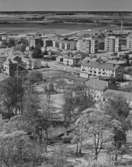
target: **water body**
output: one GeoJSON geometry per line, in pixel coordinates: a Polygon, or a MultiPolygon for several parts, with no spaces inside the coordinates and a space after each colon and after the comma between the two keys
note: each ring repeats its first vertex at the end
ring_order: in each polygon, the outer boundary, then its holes
{"type": "Polygon", "coordinates": [[[22,33],[35,32],[52,33],[62,34],[66,33],[70,33],[70,32],[82,30],[95,28],[95,25],[91,24],[81,24],[65,23],[60,23],[62,24],[55,23],[45,24],[31,23],[27,24],[29,23],[19,23],[15,24],[0,24],[0,32],[17,33],[22,33]]]}

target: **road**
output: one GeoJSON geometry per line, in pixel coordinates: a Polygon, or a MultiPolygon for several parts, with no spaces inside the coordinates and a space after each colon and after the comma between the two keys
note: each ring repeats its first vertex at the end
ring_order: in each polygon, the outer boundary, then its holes
{"type": "Polygon", "coordinates": [[[51,69],[55,70],[59,70],[73,73],[80,73],[80,68],[79,67],[75,67],[67,66],[63,64],[53,61],[52,62],[48,62],[48,64],[50,68],[51,69]]]}

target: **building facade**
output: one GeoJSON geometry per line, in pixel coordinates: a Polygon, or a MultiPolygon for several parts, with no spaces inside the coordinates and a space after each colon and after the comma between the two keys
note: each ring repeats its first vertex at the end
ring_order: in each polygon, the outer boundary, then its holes
{"type": "Polygon", "coordinates": [[[114,36],[107,36],[105,39],[105,51],[110,52],[118,52],[119,50],[119,38],[117,38],[114,36]]]}
{"type": "Polygon", "coordinates": [[[127,37],[127,49],[131,51],[132,51],[132,34],[129,34],[127,37]]]}
{"type": "Polygon", "coordinates": [[[120,75],[119,71],[120,67],[119,65],[104,63],[100,63],[93,61],[95,62],[82,62],[81,67],[81,73],[85,73],[89,75],[87,76],[93,76],[105,78],[114,78],[118,76],[119,75],[120,75]]]}
{"type": "Polygon", "coordinates": [[[122,51],[127,49],[127,40],[126,35],[119,34],[117,35],[109,35],[105,37],[105,45],[104,43],[105,47],[105,51],[108,52],[117,52],[122,51]]]}
{"type": "Polygon", "coordinates": [[[70,40],[66,39],[68,40],[62,39],[63,40],[60,39],[58,40],[53,40],[53,47],[58,48],[58,49],[67,51],[70,50],[76,50],[76,46],[77,42],[76,40],[70,40]]]}
{"type": "Polygon", "coordinates": [[[78,40],[77,45],[77,50],[82,52],[89,53],[97,53],[98,49],[98,40],[95,38],[89,37],[91,38],[86,38],[78,40]]]}
{"type": "Polygon", "coordinates": [[[79,66],[81,61],[81,57],[82,58],[80,54],[75,54],[71,52],[68,52],[67,54],[63,56],[63,63],[64,65],[75,66],[79,66]]]}
{"type": "Polygon", "coordinates": [[[103,81],[98,79],[91,79],[87,81],[86,80],[86,84],[85,82],[87,88],[87,92],[91,94],[95,101],[103,101],[104,96],[103,98],[103,96],[105,91],[107,90],[108,86],[108,82],[107,81],[103,81]]]}

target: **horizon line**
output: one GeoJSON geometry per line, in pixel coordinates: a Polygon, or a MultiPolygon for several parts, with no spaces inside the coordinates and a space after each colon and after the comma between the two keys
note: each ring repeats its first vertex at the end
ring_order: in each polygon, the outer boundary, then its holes
{"type": "Polygon", "coordinates": [[[1,11],[0,10],[0,14],[2,12],[116,12],[114,13],[119,12],[132,12],[132,10],[120,10],[122,9],[118,10],[106,10],[108,9],[104,10],[105,9],[102,10],[98,9],[100,10],[96,9],[98,10],[7,10],[3,11],[5,10],[1,11]]]}

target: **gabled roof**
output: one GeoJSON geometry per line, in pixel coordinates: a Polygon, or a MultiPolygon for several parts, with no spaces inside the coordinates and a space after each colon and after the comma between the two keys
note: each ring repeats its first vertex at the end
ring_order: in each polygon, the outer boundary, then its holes
{"type": "Polygon", "coordinates": [[[100,63],[96,61],[88,61],[86,60],[82,62],[82,65],[86,65],[86,66],[95,68],[109,70],[113,70],[118,67],[120,66],[118,65],[117,65],[109,63],[100,63]]]}

